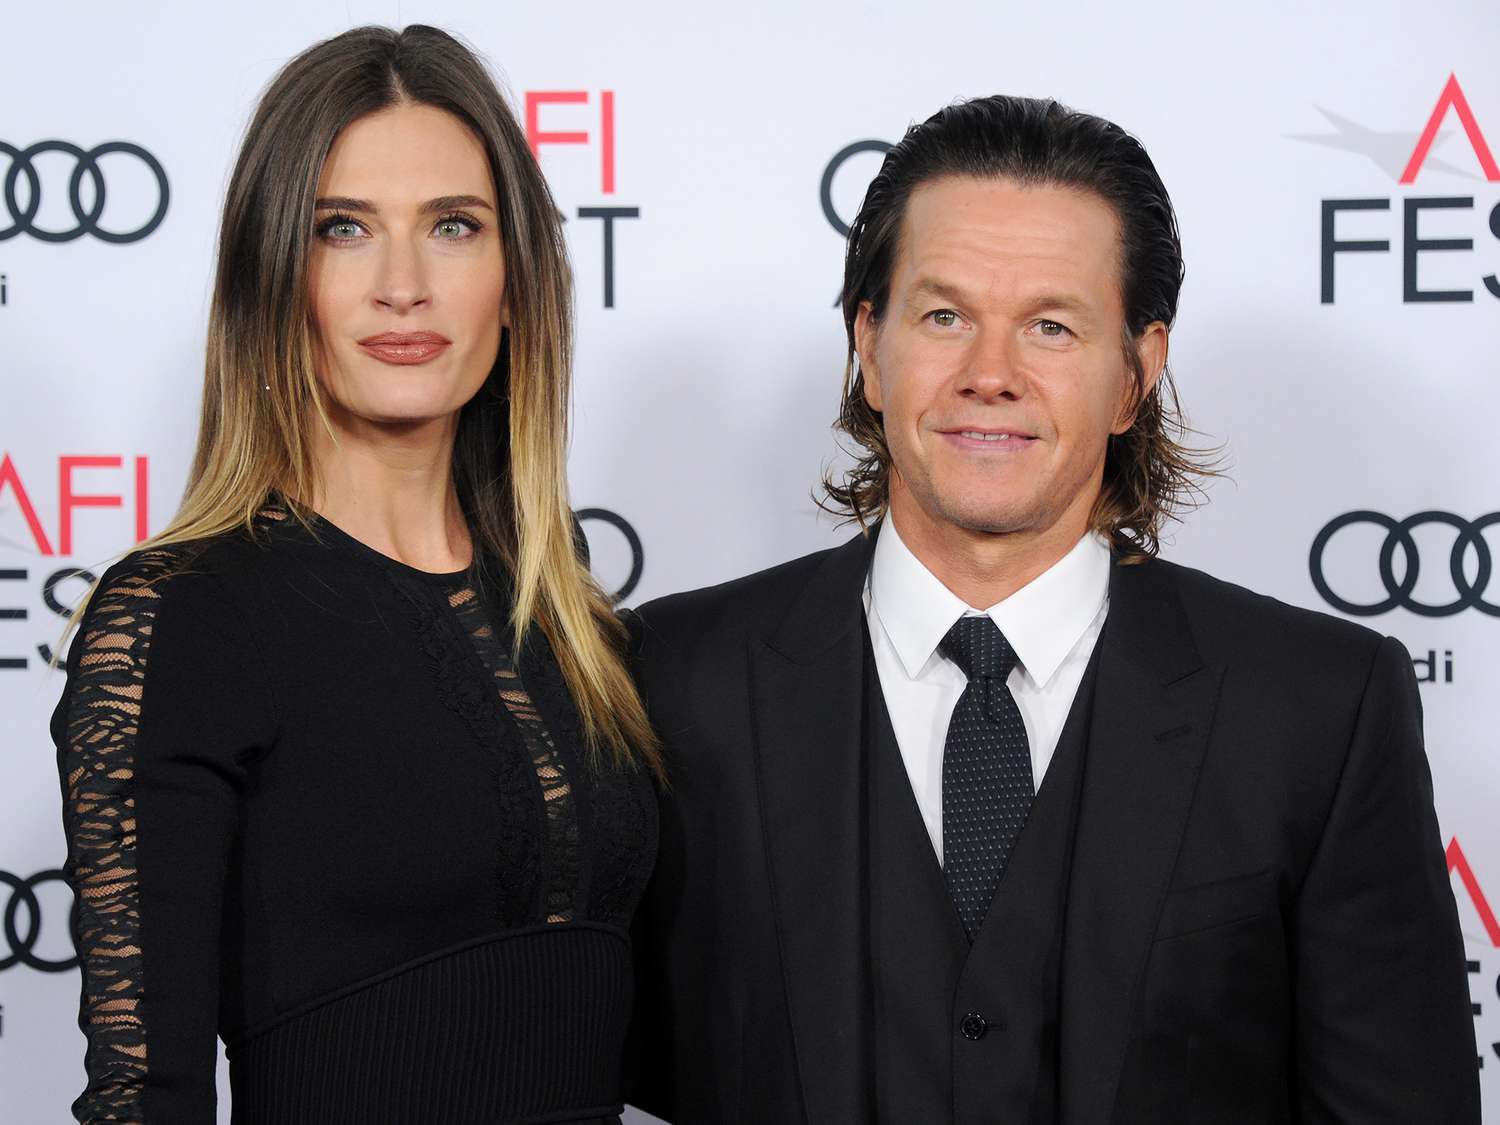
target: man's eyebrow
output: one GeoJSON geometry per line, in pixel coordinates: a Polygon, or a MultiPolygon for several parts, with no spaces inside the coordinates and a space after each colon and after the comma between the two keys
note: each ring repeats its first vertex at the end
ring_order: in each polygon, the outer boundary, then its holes
{"type": "Polygon", "coordinates": [[[910,291],[912,296],[929,295],[957,304],[965,301],[965,295],[959,287],[935,278],[925,277],[917,280],[913,285],[910,291]]]}
{"type": "MultiPolygon", "coordinates": [[[[493,210],[492,205],[483,198],[468,194],[457,194],[437,197],[427,201],[420,207],[421,213],[435,213],[467,207],[493,210]]],[[[315,201],[315,210],[335,210],[376,214],[379,210],[372,201],[346,196],[318,197],[315,201]]]]}
{"type": "MultiPolygon", "coordinates": [[[[1094,311],[1087,302],[1076,296],[1060,292],[1042,292],[1027,298],[1023,305],[1029,314],[1047,310],[1067,311],[1081,316],[1092,316],[1094,311]]],[[[918,278],[911,288],[910,297],[932,296],[954,304],[963,304],[968,299],[965,291],[958,286],[934,277],[918,278]]]]}
{"type": "Polygon", "coordinates": [[[1026,302],[1026,308],[1031,311],[1058,310],[1070,312],[1083,316],[1093,315],[1093,309],[1087,302],[1075,296],[1059,293],[1043,293],[1035,296],[1026,302]]]}

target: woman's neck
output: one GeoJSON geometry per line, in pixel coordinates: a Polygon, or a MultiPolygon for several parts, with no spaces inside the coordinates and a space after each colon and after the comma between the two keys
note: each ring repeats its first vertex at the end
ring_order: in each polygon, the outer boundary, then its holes
{"type": "Polygon", "coordinates": [[[447,573],[467,568],[472,558],[472,545],[452,477],[452,456],[457,424],[457,415],[406,425],[389,425],[344,417],[335,420],[334,437],[320,424],[314,425],[317,486],[310,505],[317,513],[369,547],[417,569],[447,573]]]}

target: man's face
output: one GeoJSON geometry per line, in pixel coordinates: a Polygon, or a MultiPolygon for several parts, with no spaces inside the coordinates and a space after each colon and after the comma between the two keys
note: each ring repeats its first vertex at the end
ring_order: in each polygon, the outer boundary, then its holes
{"type": "MultiPolygon", "coordinates": [[[[908,201],[887,307],[877,323],[868,302],[859,309],[855,331],[868,403],[882,415],[893,468],[890,504],[900,526],[941,524],[978,532],[1082,534],[1099,491],[1108,436],[1126,431],[1132,420],[1132,376],[1124,355],[1118,221],[1111,207],[1095,195],[1065,188],[1019,185],[1012,181],[950,177],[923,184],[908,201]]],[[[1166,327],[1153,323],[1136,342],[1150,389],[1166,359],[1166,327]]]]}

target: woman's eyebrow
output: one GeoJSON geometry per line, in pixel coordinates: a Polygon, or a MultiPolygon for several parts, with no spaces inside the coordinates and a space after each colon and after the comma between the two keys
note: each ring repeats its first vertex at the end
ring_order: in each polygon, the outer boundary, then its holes
{"type": "Polygon", "coordinates": [[[468,194],[459,194],[438,197],[427,202],[421,209],[425,212],[434,212],[451,210],[463,207],[493,209],[492,205],[483,198],[468,194]]]}
{"type": "MultiPolygon", "coordinates": [[[[486,199],[470,194],[443,195],[427,201],[420,207],[421,213],[434,213],[462,207],[495,209],[486,199]]],[[[368,200],[344,196],[317,197],[315,204],[316,210],[337,210],[375,214],[379,209],[374,203],[368,200]]]]}
{"type": "Polygon", "coordinates": [[[330,209],[335,210],[375,213],[377,209],[373,203],[369,201],[345,196],[332,196],[328,197],[320,197],[315,200],[315,209],[320,210],[330,209]]]}

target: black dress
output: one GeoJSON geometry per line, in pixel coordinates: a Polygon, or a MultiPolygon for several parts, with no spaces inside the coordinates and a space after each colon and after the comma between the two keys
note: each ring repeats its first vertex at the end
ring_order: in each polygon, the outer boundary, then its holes
{"type": "Polygon", "coordinates": [[[514,666],[504,583],[425,573],[386,558],[322,520],[310,529],[275,507],[258,518],[258,533],[133,554],[104,574],[69,655],[67,688],[54,716],[83,981],[80,1023],[87,1037],[87,1088],[72,1108],[79,1121],[212,1123],[216,1033],[226,1042],[236,1123],[611,1122],[621,1110],[621,1055],[632,1000],[628,923],[655,859],[657,805],[648,775],[588,760],[576,712],[547,641],[533,627],[514,666]]]}

